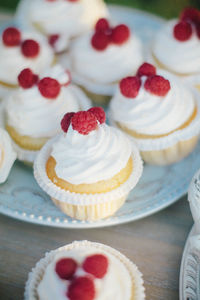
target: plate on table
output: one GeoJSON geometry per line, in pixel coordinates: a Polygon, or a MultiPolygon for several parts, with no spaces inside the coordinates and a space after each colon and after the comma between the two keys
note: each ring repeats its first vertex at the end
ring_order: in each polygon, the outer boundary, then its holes
{"type": "MultiPolygon", "coordinates": [[[[72,228],[88,228],[101,227],[115,225],[137,220],[150,215],[170,205],[176,201],[187,192],[188,187],[193,175],[197,170],[200,165],[200,142],[194,152],[188,157],[179,163],[168,167],[157,167],[145,165],[142,177],[135,189],[130,194],[124,206],[113,216],[107,219],[96,222],[88,222],[75,220],[67,217],[56,207],[55,207],[50,199],[40,188],[34,179],[32,169],[19,162],[15,163],[13,168],[6,183],[2,184],[0,188],[0,213],[14,218],[33,223],[57,227],[72,228]]],[[[109,6],[112,17],[119,22],[127,23],[142,39],[145,44],[151,40],[152,36],[160,27],[163,24],[164,20],[153,15],[136,10],[118,6],[109,6]]]]}
{"type": "Polygon", "coordinates": [[[180,274],[179,287],[179,299],[182,300],[199,300],[200,298],[200,235],[196,233],[196,230],[194,226],[193,226],[192,230],[191,230],[186,242],[182,258],[180,274]]]}

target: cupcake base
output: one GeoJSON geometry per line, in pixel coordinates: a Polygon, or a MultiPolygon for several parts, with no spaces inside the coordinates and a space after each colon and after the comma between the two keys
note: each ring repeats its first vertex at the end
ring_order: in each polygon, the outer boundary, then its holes
{"type": "Polygon", "coordinates": [[[109,217],[115,213],[124,203],[127,197],[127,195],[125,195],[125,196],[115,200],[103,203],[85,206],[81,205],[74,205],[59,201],[54,198],[51,198],[55,205],[60,208],[60,210],[64,212],[64,213],[72,218],[73,218],[84,221],[95,221],[109,217]]]}
{"type": "Polygon", "coordinates": [[[198,136],[195,136],[190,139],[184,141],[180,141],[174,145],[165,149],[152,151],[141,151],[141,155],[144,161],[149,164],[162,166],[165,165],[169,165],[177,162],[181,160],[190,154],[194,149],[198,141],[198,136]]]}

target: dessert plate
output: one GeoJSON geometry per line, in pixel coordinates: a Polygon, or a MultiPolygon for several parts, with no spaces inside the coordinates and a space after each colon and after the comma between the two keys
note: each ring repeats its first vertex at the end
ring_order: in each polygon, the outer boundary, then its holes
{"type": "MultiPolygon", "coordinates": [[[[137,220],[150,215],[170,205],[176,201],[187,192],[188,187],[193,175],[197,170],[200,165],[200,142],[195,150],[190,156],[179,163],[168,167],[157,167],[145,165],[143,175],[139,183],[136,187],[130,194],[125,204],[115,215],[108,219],[96,222],[86,222],[74,220],[65,216],[59,209],[55,207],[50,199],[40,188],[34,179],[32,169],[19,162],[16,162],[11,172],[7,181],[0,188],[0,213],[25,221],[33,223],[57,227],[74,228],[88,228],[101,227],[115,225],[137,220]]],[[[160,27],[164,21],[162,19],[147,13],[119,6],[110,6],[110,12],[113,18],[120,22],[125,22],[141,37],[144,43],[148,43],[153,35],[160,27]]]]}
{"type": "Polygon", "coordinates": [[[196,231],[195,226],[193,226],[192,230],[191,230],[186,242],[182,258],[180,273],[179,286],[179,299],[182,300],[199,300],[200,298],[200,243],[200,236],[196,231]]]}

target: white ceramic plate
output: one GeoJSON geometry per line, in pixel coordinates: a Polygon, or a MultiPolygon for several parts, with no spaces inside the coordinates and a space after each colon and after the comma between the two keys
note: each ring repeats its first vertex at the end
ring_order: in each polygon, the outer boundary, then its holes
{"type": "MultiPolygon", "coordinates": [[[[145,166],[143,175],[137,187],[130,194],[124,206],[112,217],[108,219],[96,222],[85,222],[74,220],[67,217],[54,206],[50,199],[39,187],[33,177],[32,170],[20,163],[16,162],[6,183],[0,186],[0,212],[14,218],[33,223],[57,227],[74,228],[89,228],[110,226],[137,220],[150,215],[170,205],[176,201],[187,192],[188,187],[193,175],[197,170],[200,165],[200,143],[194,152],[187,158],[181,162],[172,166],[166,167],[161,167],[145,166]]],[[[117,6],[110,6],[110,11],[113,17],[120,22],[124,22],[130,25],[146,44],[150,40],[152,36],[160,27],[163,22],[163,20],[152,15],[139,11],[117,6]]]]}
{"type": "Polygon", "coordinates": [[[199,300],[200,298],[200,236],[196,231],[195,226],[193,226],[192,230],[191,230],[186,242],[182,258],[180,273],[179,288],[179,299],[182,300],[199,300]]]}

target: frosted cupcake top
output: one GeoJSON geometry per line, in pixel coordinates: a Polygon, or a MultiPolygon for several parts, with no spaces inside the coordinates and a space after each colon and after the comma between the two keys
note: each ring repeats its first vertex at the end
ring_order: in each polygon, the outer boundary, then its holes
{"type": "Polygon", "coordinates": [[[79,248],[77,248],[70,250],[63,250],[55,253],[53,260],[47,265],[42,279],[37,289],[39,299],[44,300],[44,299],[53,300],[57,299],[62,300],[74,300],[78,299],[101,300],[115,299],[117,300],[132,299],[133,287],[132,279],[128,270],[120,259],[119,259],[112,254],[104,250],[103,247],[98,249],[94,247],[86,247],[80,244],[79,248]]]}
{"type": "Polygon", "coordinates": [[[51,156],[55,159],[56,163],[55,171],[58,177],[67,181],[73,184],[89,184],[104,180],[110,179],[125,167],[131,155],[131,146],[129,140],[120,131],[105,124],[105,114],[102,108],[98,107],[89,109],[89,111],[82,111],[65,115],[61,123],[62,128],[64,132],[55,143],[52,147],[51,156]]]}
{"type": "Polygon", "coordinates": [[[200,11],[191,8],[189,9],[185,9],[181,14],[179,20],[174,20],[167,22],[162,29],[158,32],[152,45],[152,50],[153,54],[158,60],[165,67],[174,72],[186,75],[197,73],[200,73],[200,11]]]}
{"type": "Polygon", "coordinates": [[[4,183],[8,176],[12,166],[16,158],[16,154],[13,149],[12,147],[11,140],[8,134],[4,129],[0,128],[0,183],[4,183]]]}
{"type": "Polygon", "coordinates": [[[34,27],[50,37],[51,42],[52,41],[56,51],[61,51],[65,49],[68,45],[70,39],[79,35],[89,29],[94,25],[98,18],[102,17],[107,15],[107,11],[106,6],[102,0],[52,0],[22,0],[18,8],[17,13],[17,20],[21,23],[25,25],[34,26],[34,27]]]}
{"type": "Polygon", "coordinates": [[[19,134],[35,138],[44,137],[51,137],[60,132],[60,122],[66,111],[78,111],[80,108],[79,102],[76,96],[71,89],[70,84],[70,73],[66,71],[59,65],[56,65],[48,69],[44,72],[40,74],[40,78],[29,69],[23,70],[18,77],[20,88],[13,92],[8,99],[6,104],[7,120],[7,124],[15,129],[19,134]]]}
{"type": "Polygon", "coordinates": [[[193,114],[195,107],[195,101],[192,94],[182,83],[177,77],[163,70],[156,70],[155,66],[145,63],[139,68],[136,76],[124,78],[121,82],[115,95],[111,101],[110,107],[111,113],[111,117],[114,121],[119,123],[127,128],[132,130],[140,134],[153,135],[165,135],[177,129],[185,123],[193,114]]]}
{"type": "Polygon", "coordinates": [[[9,27],[4,30],[0,40],[0,66],[1,64],[0,73],[0,81],[8,84],[15,85],[19,84],[18,83],[17,79],[19,72],[25,68],[30,68],[36,73],[38,73],[49,67],[53,63],[54,57],[53,52],[46,39],[42,37],[36,33],[32,32],[21,31],[14,27],[9,27]]]}
{"type": "Polygon", "coordinates": [[[100,19],[95,26],[95,30],[84,35],[79,38],[72,44],[71,51],[71,62],[74,73],[92,82],[102,84],[111,84],[116,82],[125,76],[134,72],[142,62],[142,49],[141,44],[135,33],[131,34],[130,30],[125,24],[121,24],[114,27],[105,19],[100,19]]]}

